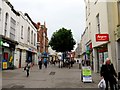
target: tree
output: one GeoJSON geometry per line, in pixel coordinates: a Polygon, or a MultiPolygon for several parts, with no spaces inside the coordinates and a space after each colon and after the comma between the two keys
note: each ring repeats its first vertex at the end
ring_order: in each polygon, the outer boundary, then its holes
{"type": "Polygon", "coordinates": [[[68,30],[64,28],[59,29],[58,31],[54,32],[49,43],[49,44],[53,50],[56,50],[56,52],[64,52],[73,50],[74,46],[76,43],[74,39],[73,40],[73,36],[71,30],[68,30]]]}

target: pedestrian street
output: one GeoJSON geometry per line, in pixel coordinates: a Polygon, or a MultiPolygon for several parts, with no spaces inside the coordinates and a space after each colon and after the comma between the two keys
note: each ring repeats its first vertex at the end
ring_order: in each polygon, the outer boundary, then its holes
{"type": "Polygon", "coordinates": [[[38,65],[34,65],[30,70],[30,76],[28,77],[26,77],[26,73],[23,69],[23,68],[11,70],[3,70],[2,73],[2,88],[97,88],[97,85],[100,79],[99,73],[95,73],[91,72],[93,73],[92,76],[93,82],[91,83],[85,83],[81,81],[81,69],[79,69],[79,67],[77,63],[73,65],[73,67],[69,68],[71,69],[65,67],[61,68],[58,67],[58,65],[51,65],[50,63],[46,69],[43,65],[42,68],[43,69],[39,69],[38,65]]]}

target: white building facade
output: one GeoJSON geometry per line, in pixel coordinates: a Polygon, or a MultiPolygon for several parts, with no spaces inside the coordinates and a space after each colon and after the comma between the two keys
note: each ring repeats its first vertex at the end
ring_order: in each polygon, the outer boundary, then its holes
{"type": "Polygon", "coordinates": [[[19,43],[16,47],[16,58],[15,63],[16,61],[16,67],[17,65],[20,69],[20,67],[24,67],[24,66],[26,62],[30,62],[34,64],[37,64],[37,45],[36,47],[37,39],[37,30],[33,24],[28,14],[26,13],[27,14],[23,14],[22,12],[18,12],[20,13],[19,22],[19,26],[18,31],[19,31],[17,35],[18,35],[17,38],[18,43],[19,43]]]}
{"type": "Polygon", "coordinates": [[[2,47],[1,49],[2,53],[1,56],[2,56],[1,60],[7,62],[7,66],[8,68],[12,68],[12,66],[19,68],[24,66],[26,62],[30,62],[35,64],[37,59],[37,48],[36,44],[37,40],[37,29],[36,29],[34,24],[32,20],[31,19],[28,14],[24,14],[24,15],[20,12],[16,11],[9,1],[7,0],[4,0],[0,1],[0,6],[1,10],[0,19],[1,19],[0,24],[1,22],[0,29],[0,35],[1,39],[0,43],[2,47]]]}
{"type": "Polygon", "coordinates": [[[118,13],[117,15],[119,15],[115,17],[118,17],[118,23],[116,31],[115,29],[115,34],[116,48],[116,58],[118,66],[117,64],[117,68],[119,73],[120,71],[120,0],[118,0],[117,3],[117,7],[118,11],[117,9],[118,13]]]}
{"type": "Polygon", "coordinates": [[[2,14],[1,29],[0,31],[1,41],[0,41],[2,48],[1,52],[2,51],[1,57],[3,58],[1,58],[3,62],[7,62],[7,67],[9,68],[13,66],[14,64],[14,60],[15,48],[17,44],[18,44],[16,40],[17,31],[16,27],[17,28],[18,19],[19,15],[14,9],[12,5],[6,0],[2,0],[2,14]]]}
{"type": "Polygon", "coordinates": [[[84,59],[88,60],[86,59],[90,60],[92,67],[93,65],[93,69],[95,72],[99,72],[100,70],[101,65],[104,63],[107,57],[110,58],[115,67],[116,70],[118,70],[118,66],[116,56],[117,58],[116,47],[115,33],[114,33],[117,28],[118,22],[118,16],[117,2],[108,2],[107,0],[103,2],[102,2],[98,0],[93,0],[91,3],[90,0],[86,0],[85,2],[86,6],[86,34],[83,34],[82,38],[83,42],[84,40],[86,41],[84,45],[85,45],[86,48],[84,52],[86,52],[86,58],[84,59]],[[87,37],[84,35],[88,34],[87,35],[87,37]],[[87,38],[87,40],[85,39],[87,38]]]}

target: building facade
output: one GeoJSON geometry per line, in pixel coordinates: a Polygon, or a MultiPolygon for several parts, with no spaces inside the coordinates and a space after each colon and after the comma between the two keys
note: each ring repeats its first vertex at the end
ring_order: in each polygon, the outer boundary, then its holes
{"type": "Polygon", "coordinates": [[[78,42],[77,47],[75,50],[75,58],[80,58],[80,50],[81,52],[80,44],[78,42]]]}
{"type": "Polygon", "coordinates": [[[89,0],[85,0],[86,8],[86,28],[84,33],[83,34],[82,38],[81,38],[84,43],[82,41],[83,47],[81,48],[85,49],[82,51],[85,52],[86,57],[85,60],[89,59],[92,65],[93,65],[93,69],[95,72],[99,72],[100,70],[101,65],[104,63],[107,57],[110,58],[115,67],[116,70],[118,70],[117,59],[116,60],[117,55],[116,50],[116,44],[115,35],[114,33],[117,28],[118,22],[118,13],[117,2],[112,2],[104,1],[106,2],[101,2],[98,0],[91,1],[89,0]]]}
{"type": "Polygon", "coordinates": [[[8,68],[12,65],[14,65],[14,58],[15,52],[15,48],[18,44],[17,40],[16,42],[17,25],[18,21],[19,13],[15,11],[13,6],[6,0],[2,0],[2,6],[1,13],[2,11],[1,16],[2,14],[1,25],[0,34],[1,40],[0,42],[2,47],[1,50],[2,48],[1,52],[2,50],[1,60],[7,62],[7,65],[6,65],[8,68]]]}
{"type": "Polygon", "coordinates": [[[116,48],[116,58],[117,62],[118,66],[117,64],[118,68],[117,66],[118,70],[119,73],[120,71],[120,1],[118,0],[117,3],[117,7],[118,15],[117,13],[118,17],[118,22],[117,29],[115,30],[115,34],[116,48]]]}
{"type": "Polygon", "coordinates": [[[40,57],[44,54],[48,54],[48,43],[47,30],[45,22],[44,21],[44,25],[42,25],[39,23],[37,23],[38,30],[37,35],[37,43],[38,53],[39,58],[40,57]]]}
{"type": "Polygon", "coordinates": [[[17,32],[17,40],[19,44],[16,46],[16,51],[15,58],[16,58],[15,62],[16,66],[20,67],[19,68],[24,66],[26,62],[30,62],[34,64],[37,64],[37,28],[34,24],[31,18],[30,17],[27,13],[23,14],[22,12],[19,12],[20,14],[18,22],[19,21],[18,27],[19,25],[18,30],[20,32],[17,32]]]}
{"type": "Polygon", "coordinates": [[[37,40],[37,29],[34,24],[33,22],[27,13],[23,14],[22,13],[15,10],[11,3],[7,0],[4,0],[0,1],[0,6],[1,10],[0,19],[1,26],[0,27],[0,45],[2,46],[0,51],[2,51],[1,57],[1,61],[6,62],[7,62],[7,68],[11,68],[9,67],[14,66],[18,68],[19,68],[24,66],[26,62],[29,62],[36,63],[37,57],[37,44],[36,46],[37,40]]]}

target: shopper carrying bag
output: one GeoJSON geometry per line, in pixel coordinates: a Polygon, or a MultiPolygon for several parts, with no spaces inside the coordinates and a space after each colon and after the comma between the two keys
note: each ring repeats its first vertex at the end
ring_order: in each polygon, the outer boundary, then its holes
{"type": "Polygon", "coordinates": [[[106,86],[106,84],[104,78],[102,78],[98,84],[98,88],[100,88],[100,90],[105,90],[106,86]]]}

